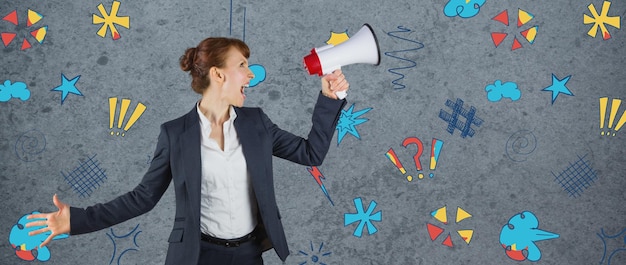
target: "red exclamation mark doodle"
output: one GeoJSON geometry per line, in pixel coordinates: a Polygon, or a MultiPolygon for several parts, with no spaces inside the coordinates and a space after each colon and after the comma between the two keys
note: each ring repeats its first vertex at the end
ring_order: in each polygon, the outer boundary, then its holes
{"type": "MultiPolygon", "coordinates": [[[[399,169],[402,174],[406,174],[406,171],[392,148],[390,148],[386,154],[386,157],[399,169]]],[[[408,175],[407,178],[408,181],[412,181],[412,176],[408,175]]]]}
{"type": "MultiPolygon", "coordinates": [[[[436,169],[437,164],[440,154],[444,142],[438,139],[434,138],[433,137],[431,149],[430,166],[430,170],[433,171],[436,169]]],[[[434,177],[434,173],[431,172],[429,175],[430,179],[434,177]]]]}

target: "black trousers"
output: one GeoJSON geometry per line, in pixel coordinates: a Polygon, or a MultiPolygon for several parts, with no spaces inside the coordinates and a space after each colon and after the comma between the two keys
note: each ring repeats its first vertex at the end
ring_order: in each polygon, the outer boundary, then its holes
{"type": "Polygon", "coordinates": [[[237,247],[227,247],[207,242],[201,240],[201,251],[198,265],[263,265],[262,250],[260,243],[257,238],[243,243],[237,247]]]}

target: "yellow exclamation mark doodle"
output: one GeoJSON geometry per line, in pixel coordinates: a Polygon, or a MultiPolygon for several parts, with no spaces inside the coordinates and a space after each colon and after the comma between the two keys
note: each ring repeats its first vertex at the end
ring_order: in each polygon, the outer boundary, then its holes
{"type": "MultiPolygon", "coordinates": [[[[109,118],[109,127],[111,130],[110,135],[125,136],[125,132],[129,130],[141,116],[146,109],[145,105],[141,103],[138,103],[126,124],[123,129],[123,132],[114,132],[113,129],[116,110],[117,104],[117,97],[110,97],[109,100],[109,109],[110,113],[109,118]]],[[[119,112],[117,124],[117,129],[121,129],[124,121],[126,117],[126,114],[130,105],[131,101],[130,99],[122,99],[119,112]]]]}
{"type": "Polygon", "coordinates": [[[621,103],[621,99],[613,99],[611,103],[611,110],[609,114],[608,129],[610,130],[605,133],[604,128],[604,124],[606,116],[606,112],[608,108],[608,97],[600,98],[600,123],[601,135],[605,135],[609,136],[610,135],[615,136],[616,134],[626,122],[626,110],[623,112],[621,117],[615,126],[613,127],[614,122],[619,110],[621,103]],[[614,128],[614,131],[611,133],[610,128],[614,128]]]}

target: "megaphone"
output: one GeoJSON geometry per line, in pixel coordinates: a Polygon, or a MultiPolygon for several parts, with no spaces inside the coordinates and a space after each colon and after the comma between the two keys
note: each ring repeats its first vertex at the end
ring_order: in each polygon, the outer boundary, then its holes
{"type": "MultiPolygon", "coordinates": [[[[312,49],[309,55],[305,56],[303,60],[304,64],[310,75],[316,74],[320,76],[328,74],[347,65],[359,63],[378,65],[380,64],[380,54],[378,42],[373,30],[369,24],[364,24],[360,30],[346,41],[337,45],[328,45],[321,47],[312,49]]],[[[342,100],[346,95],[341,96],[338,95],[342,100]]]]}

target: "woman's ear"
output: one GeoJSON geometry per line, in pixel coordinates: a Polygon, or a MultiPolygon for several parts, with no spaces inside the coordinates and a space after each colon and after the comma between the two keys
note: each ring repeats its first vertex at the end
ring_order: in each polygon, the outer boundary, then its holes
{"type": "Polygon", "coordinates": [[[211,79],[211,80],[215,80],[218,81],[223,79],[224,77],[224,76],[218,68],[214,66],[209,69],[209,75],[211,79]]]}

